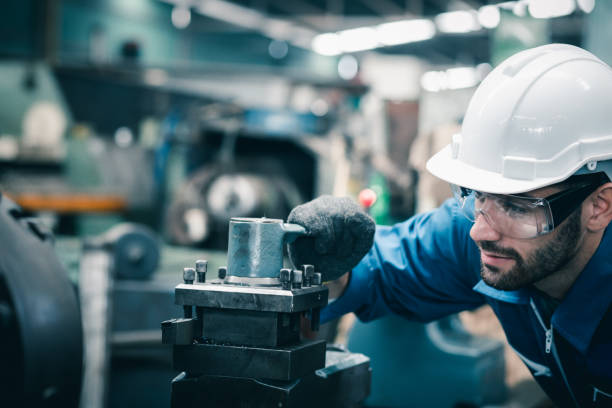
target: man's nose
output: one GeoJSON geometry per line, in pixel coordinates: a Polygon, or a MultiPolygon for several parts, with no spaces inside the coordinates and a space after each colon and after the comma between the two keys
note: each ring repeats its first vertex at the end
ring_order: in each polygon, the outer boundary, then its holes
{"type": "Polygon", "coordinates": [[[486,214],[479,213],[476,215],[476,219],[470,231],[470,236],[475,242],[484,241],[497,241],[501,238],[501,234],[492,228],[489,221],[485,215],[486,214]]]}

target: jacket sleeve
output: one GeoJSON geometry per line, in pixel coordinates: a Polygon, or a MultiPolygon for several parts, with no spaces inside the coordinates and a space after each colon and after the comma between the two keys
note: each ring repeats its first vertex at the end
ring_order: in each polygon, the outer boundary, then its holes
{"type": "Polygon", "coordinates": [[[369,321],[389,313],[394,313],[423,322],[432,321],[453,313],[478,307],[484,303],[484,297],[471,289],[479,281],[480,263],[479,251],[469,236],[470,222],[459,213],[455,200],[446,201],[441,207],[431,212],[417,215],[404,222],[389,227],[381,226],[377,227],[374,244],[369,252],[352,271],[349,283],[342,296],[328,305],[322,312],[322,321],[327,321],[346,313],[355,312],[360,320],[369,321]]]}

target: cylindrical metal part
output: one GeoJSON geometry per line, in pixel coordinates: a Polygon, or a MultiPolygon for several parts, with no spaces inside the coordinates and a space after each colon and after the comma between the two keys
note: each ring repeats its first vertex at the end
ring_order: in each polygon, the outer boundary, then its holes
{"type": "Polygon", "coordinates": [[[292,288],[300,288],[302,287],[303,277],[303,272],[300,270],[293,270],[292,273],[292,288]]]}
{"type": "Polygon", "coordinates": [[[304,227],[298,225],[285,223],[281,220],[262,218],[231,218],[229,228],[228,255],[228,275],[233,277],[254,278],[277,278],[279,269],[283,267],[283,245],[306,233],[304,227]]]}
{"type": "Polygon", "coordinates": [[[194,268],[184,268],[183,271],[183,279],[185,284],[193,284],[195,277],[196,273],[194,268]]]}
{"type": "Polygon", "coordinates": [[[224,279],[226,278],[227,272],[227,268],[226,266],[222,266],[218,268],[218,278],[223,280],[224,279]]]}
{"type": "Polygon", "coordinates": [[[206,280],[206,275],[207,271],[208,261],[204,260],[197,260],[195,264],[195,268],[197,275],[197,281],[200,283],[204,283],[206,280]]]}
{"type": "Polygon", "coordinates": [[[290,290],[292,285],[292,281],[291,283],[292,277],[292,273],[291,269],[285,268],[284,268],[280,270],[279,279],[281,281],[282,287],[285,290],[290,290]]]}
{"type": "Polygon", "coordinates": [[[312,265],[302,265],[303,275],[303,287],[307,287],[311,286],[313,274],[314,274],[314,266],[312,265]]]}
{"type": "Polygon", "coordinates": [[[313,285],[321,285],[322,283],[322,274],[317,272],[313,274],[311,281],[313,285]]]}

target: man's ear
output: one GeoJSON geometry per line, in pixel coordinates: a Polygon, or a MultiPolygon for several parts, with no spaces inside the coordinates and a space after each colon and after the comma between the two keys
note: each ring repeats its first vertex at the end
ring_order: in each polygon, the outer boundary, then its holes
{"type": "Polygon", "coordinates": [[[586,222],[586,226],[590,231],[595,232],[605,229],[612,221],[612,182],[609,182],[599,187],[589,198],[589,204],[591,207],[591,212],[586,222]]]}

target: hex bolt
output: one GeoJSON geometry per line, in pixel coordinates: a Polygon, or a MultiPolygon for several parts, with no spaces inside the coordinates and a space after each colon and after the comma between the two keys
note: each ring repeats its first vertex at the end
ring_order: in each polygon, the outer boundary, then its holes
{"type": "Polygon", "coordinates": [[[311,286],[312,281],[312,277],[314,273],[314,266],[312,265],[302,265],[303,275],[303,287],[307,287],[311,286]]]}
{"type": "Polygon", "coordinates": [[[291,279],[292,283],[292,288],[297,289],[301,288],[302,287],[303,277],[303,272],[300,270],[293,270],[291,279]]]}
{"type": "Polygon", "coordinates": [[[313,274],[312,279],[312,284],[315,285],[321,285],[322,283],[322,274],[318,272],[317,272],[313,274]]]}
{"type": "Polygon", "coordinates": [[[193,284],[193,283],[195,279],[196,272],[194,268],[184,268],[183,271],[183,279],[185,284],[193,284]]]}
{"type": "Polygon", "coordinates": [[[285,268],[281,269],[280,270],[279,279],[281,283],[284,290],[290,290],[292,285],[291,283],[292,277],[292,273],[291,269],[285,268]]]}
{"type": "Polygon", "coordinates": [[[207,260],[197,260],[195,264],[195,268],[197,275],[197,280],[199,283],[203,283],[206,281],[206,277],[208,262],[207,260]]]}

